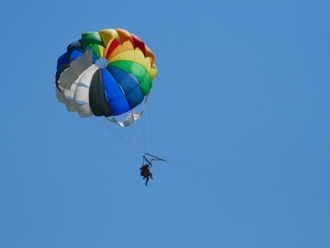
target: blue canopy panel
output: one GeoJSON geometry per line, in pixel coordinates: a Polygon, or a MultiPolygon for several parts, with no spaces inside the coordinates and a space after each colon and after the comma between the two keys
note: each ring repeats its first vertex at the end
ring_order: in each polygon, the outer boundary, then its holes
{"type": "MultiPolygon", "coordinates": [[[[71,62],[76,59],[83,55],[86,52],[84,51],[77,50],[73,50],[75,51],[72,51],[70,58],[70,62],[71,62]]],[[[93,53],[92,54],[92,62],[94,63],[98,60],[97,56],[93,53]]],[[[88,50],[89,50],[91,49],[86,49],[86,51],[88,50]]]]}
{"type": "Polygon", "coordinates": [[[57,71],[61,66],[65,65],[69,65],[68,53],[67,52],[63,54],[58,58],[57,63],[57,71]]]}
{"type": "Polygon", "coordinates": [[[127,112],[131,109],[125,97],[124,93],[120,88],[114,77],[112,76],[108,70],[104,69],[102,69],[102,78],[104,89],[105,94],[107,98],[109,106],[113,115],[119,115],[123,114],[127,112]]]}
{"type": "Polygon", "coordinates": [[[72,61],[76,59],[84,54],[84,52],[77,50],[73,50],[70,56],[70,61],[72,61]]]}
{"type": "Polygon", "coordinates": [[[135,75],[131,74],[128,73],[116,67],[108,66],[107,69],[120,86],[124,92],[125,94],[126,99],[129,105],[130,109],[132,109],[138,105],[143,101],[144,97],[144,96],[140,87],[137,79],[135,75]]]}
{"type": "MultiPolygon", "coordinates": [[[[82,55],[88,50],[91,48],[89,47],[88,46],[85,50],[83,47],[81,40],[78,40],[68,45],[67,50],[68,57],[70,58],[70,62],[76,59],[82,55]]],[[[96,55],[93,52],[93,56],[92,60],[94,64],[97,59],[98,59],[96,55]]]]}
{"type": "Polygon", "coordinates": [[[79,51],[83,53],[84,51],[84,49],[82,45],[81,40],[78,40],[73,42],[69,45],[68,45],[67,49],[68,57],[72,58],[70,57],[72,57],[71,54],[75,51],[79,51]]]}

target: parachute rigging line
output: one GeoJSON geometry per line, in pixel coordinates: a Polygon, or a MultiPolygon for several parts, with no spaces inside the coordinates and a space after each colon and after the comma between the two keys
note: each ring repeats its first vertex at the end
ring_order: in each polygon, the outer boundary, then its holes
{"type": "Polygon", "coordinates": [[[140,147],[135,141],[135,140],[130,137],[124,130],[124,128],[120,129],[122,131],[120,131],[113,126],[114,125],[110,125],[107,123],[101,122],[103,121],[98,118],[97,117],[95,118],[88,118],[92,120],[100,126],[107,130],[110,133],[120,140],[127,144],[137,151],[143,154],[144,152],[140,147]]]}
{"type": "Polygon", "coordinates": [[[261,186],[283,191],[299,195],[316,199],[330,202],[330,199],[328,198],[321,197],[293,190],[280,187],[260,182],[247,179],[234,176],[206,169],[188,165],[172,161],[166,161],[169,162],[169,163],[185,167],[210,173],[214,174],[233,179],[244,182],[261,186]]]}
{"type": "MultiPolygon", "coordinates": [[[[149,116],[149,114],[150,108],[148,108],[146,112],[146,116],[147,122],[148,133],[150,145],[150,151],[153,152],[153,148],[152,150],[153,146],[152,137],[152,132],[150,124],[151,120],[150,116],[151,114],[151,112],[149,116]]],[[[150,103],[150,100],[149,101],[150,103]]]]}

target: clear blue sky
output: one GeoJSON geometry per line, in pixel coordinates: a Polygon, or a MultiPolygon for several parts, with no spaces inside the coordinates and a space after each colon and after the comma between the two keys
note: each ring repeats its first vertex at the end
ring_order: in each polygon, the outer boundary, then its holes
{"type": "Polygon", "coordinates": [[[264,247],[330,247],[330,111],[330,1],[160,1],[2,1],[0,20],[2,46],[0,50],[2,56],[0,79],[1,126],[0,133],[0,246],[7,248],[78,248],[111,247],[120,248],[143,247],[171,248],[264,247]],[[80,38],[81,32],[102,30],[106,28],[123,28],[139,36],[154,52],[159,73],[155,78],[149,103],[153,153],[170,161],[166,163],[156,163],[152,168],[155,179],[146,187],[140,177],[141,154],[92,121],[69,112],[56,99],[54,85],[57,58],[64,52],[68,44],[80,38]],[[289,190],[321,198],[314,198],[285,190],[289,190]],[[278,187],[284,190],[268,187],[261,184],[278,187]]]}

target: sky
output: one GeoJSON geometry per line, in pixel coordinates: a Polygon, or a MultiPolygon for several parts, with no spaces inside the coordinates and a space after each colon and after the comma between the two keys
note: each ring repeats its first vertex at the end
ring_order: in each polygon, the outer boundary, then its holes
{"type": "Polygon", "coordinates": [[[0,149],[0,246],[8,248],[29,248],[156,247],[160,248],[241,247],[330,247],[330,130],[330,69],[330,1],[173,1],[169,0],[145,1],[3,1],[0,22],[2,45],[0,49],[2,57],[0,79],[2,86],[0,93],[1,112],[0,149]],[[122,28],[140,37],[153,52],[158,70],[147,106],[148,115],[143,115],[140,122],[141,128],[149,127],[144,139],[149,145],[148,152],[168,161],[154,162],[151,170],[154,176],[147,188],[139,173],[143,154],[116,136],[113,130],[105,128],[92,118],[81,118],[75,113],[68,112],[64,105],[57,101],[54,85],[57,59],[66,51],[67,45],[81,38],[81,32],[98,31],[108,28],[122,28]]]}

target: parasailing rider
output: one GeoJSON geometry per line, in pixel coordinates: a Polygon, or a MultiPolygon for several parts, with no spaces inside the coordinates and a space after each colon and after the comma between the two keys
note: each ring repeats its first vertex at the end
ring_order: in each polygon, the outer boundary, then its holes
{"type": "Polygon", "coordinates": [[[153,179],[152,174],[150,171],[150,169],[149,164],[147,164],[143,165],[140,169],[141,170],[140,175],[143,176],[143,179],[146,179],[145,185],[148,186],[147,184],[149,180],[149,176],[152,180],[153,179]]]}
{"type": "Polygon", "coordinates": [[[141,170],[140,175],[144,178],[142,179],[146,179],[145,185],[148,186],[147,183],[148,185],[149,178],[153,179],[152,172],[151,174],[150,169],[152,166],[152,162],[155,161],[162,161],[166,162],[166,160],[160,158],[155,156],[148,153],[146,153],[143,155],[143,159],[142,166],[140,169],[141,170]]]}

